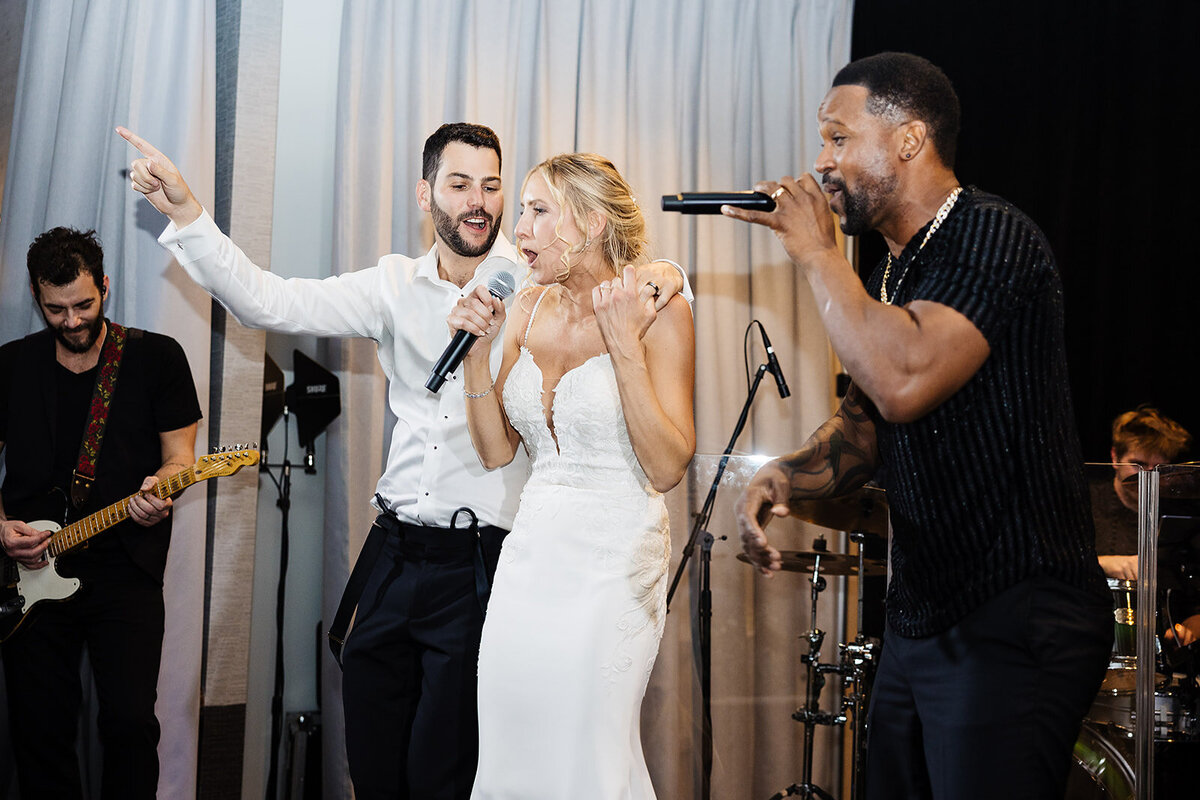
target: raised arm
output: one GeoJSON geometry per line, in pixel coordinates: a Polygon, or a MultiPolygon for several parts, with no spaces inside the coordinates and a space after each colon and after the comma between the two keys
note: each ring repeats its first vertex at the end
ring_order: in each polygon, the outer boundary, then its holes
{"type": "Polygon", "coordinates": [[[501,402],[503,383],[518,354],[517,331],[521,329],[520,325],[505,326],[505,305],[482,286],[458,302],[447,320],[452,330],[465,330],[478,337],[462,363],[467,422],[473,445],[482,465],[489,471],[512,462],[521,438],[509,423],[501,402]],[[493,384],[489,359],[491,343],[499,335],[503,335],[503,359],[499,375],[493,384]]]}
{"type": "Polygon", "coordinates": [[[771,228],[810,284],[826,331],[846,370],[874,402],[884,418],[892,422],[909,422],[926,415],[960,389],[981,367],[991,352],[986,339],[968,318],[956,310],[939,303],[917,300],[903,307],[887,305],[869,296],[858,277],[837,247],[828,202],[812,175],[803,175],[798,181],[786,176],[779,182],[761,182],[754,188],[776,198],[776,211],[763,213],[724,206],[723,214],[771,228]]]}
{"type": "Polygon", "coordinates": [[[792,501],[840,496],[863,486],[873,475],[879,462],[874,424],[866,412],[862,391],[853,383],[835,415],[819,427],[798,451],[770,462],[759,469],[734,506],[744,552],[767,576],[781,567],[780,554],[768,541],[764,529],[771,519],[789,515],[792,501]]]}
{"type": "Polygon", "coordinates": [[[653,297],[642,297],[634,269],[626,266],[622,276],[593,290],[593,302],[599,327],[614,368],[624,416],[635,455],[654,488],[661,492],[668,491],[680,481],[695,450],[694,409],[694,331],[690,309],[682,297],[673,297],[661,311],[655,311],[653,297]]]}
{"type": "Polygon", "coordinates": [[[130,179],[133,189],[145,195],[150,203],[172,221],[159,240],[194,281],[221,303],[242,325],[287,333],[303,333],[322,336],[356,336],[378,339],[381,333],[380,305],[382,295],[398,289],[393,276],[382,273],[382,267],[358,270],[322,279],[285,278],[255,265],[217,226],[195,198],[175,165],[153,145],[122,126],[116,131],[142,154],[130,164],[130,179]]]}

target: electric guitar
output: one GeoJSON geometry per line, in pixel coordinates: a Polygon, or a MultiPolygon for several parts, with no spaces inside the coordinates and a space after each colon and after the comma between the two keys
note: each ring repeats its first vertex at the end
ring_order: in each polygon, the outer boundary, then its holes
{"type": "MultiPolygon", "coordinates": [[[[56,558],[74,550],[94,537],[130,517],[130,501],[143,492],[138,492],[63,528],[51,521],[28,522],[33,529],[52,532],[45,554],[47,566],[36,569],[31,569],[5,556],[3,584],[0,588],[0,643],[10,637],[41,603],[68,600],[81,586],[79,579],[61,576],[56,569],[56,558]]],[[[202,457],[193,465],[160,481],[151,492],[161,499],[175,496],[194,483],[212,478],[233,475],[243,467],[258,464],[259,450],[236,445],[202,457]]]]}

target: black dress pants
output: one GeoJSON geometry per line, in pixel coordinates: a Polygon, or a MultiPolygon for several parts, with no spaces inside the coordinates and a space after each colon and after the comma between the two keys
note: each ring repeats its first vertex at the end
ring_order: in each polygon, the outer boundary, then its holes
{"type": "Polygon", "coordinates": [[[80,572],[83,588],[68,602],[43,604],[3,646],[12,742],[22,800],[71,800],[82,797],[81,776],[76,751],[81,695],[80,674],[83,645],[87,646],[98,695],[98,724],[102,750],[102,797],[106,800],[150,800],[156,796],[159,768],[157,753],[160,727],[154,712],[164,624],[164,609],[161,585],[131,563],[106,567],[103,572],[80,572]]]}
{"type": "Polygon", "coordinates": [[[1114,628],[1110,598],[1091,595],[1054,579],[1036,576],[1006,590],[941,634],[910,640],[887,630],[873,690],[868,720],[866,795],[871,800],[899,798],[947,800],[999,798],[1061,800],[1082,718],[1098,692],[1110,655],[1114,628]]]}
{"type": "MultiPolygon", "coordinates": [[[[474,533],[403,525],[389,533],[360,598],[355,622],[343,649],[343,694],[347,755],[357,800],[457,800],[469,797],[477,764],[478,736],[476,697],[478,655],[483,616],[477,581],[477,545],[474,533]]],[[[493,571],[504,531],[488,527],[480,529],[489,574],[493,571]]]]}

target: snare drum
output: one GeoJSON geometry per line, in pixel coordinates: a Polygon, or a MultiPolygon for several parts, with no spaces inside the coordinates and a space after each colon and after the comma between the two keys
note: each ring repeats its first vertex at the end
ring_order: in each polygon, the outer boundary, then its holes
{"type": "MultiPolygon", "coordinates": [[[[1068,776],[1065,800],[1133,800],[1136,796],[1133,742],[1132,737],[1110,727],[1097,726],[1085,721],[1075,746],[1068,776]]],[[[1154,745],[1154,797],[1171,799],[1196,797],[1195,766],[1200,755],[1200,743],[1180,741],[1156,741],[1154,745]]]]}
{"type": "MultiPolygon", "coordinates": [[[[1183,701],[1180,689],[1176,686],[1160,686],[1155,690],[1154,707],[1154,737],[1156,741],[1192,741],[1200,737],[1200,726],[1188,703],[1183,701]]],[[[1106,725],[1128,734],[1133,735],[1136,717],[1135,710],[1135,697],[1133,693],[1102,693],[1096,699],[1085,716],[1086,721],[1099,725],[1106,725]]]]}
{"type": "Polygon", "coordinates": [[[1110,741],[1100,730],[1085,722],[1073,751],[1073,758],[1067,784],[1066,800],[1132,800],[1135,796],[1134,772],[1124,751],[1128,748],[1121,737],[1115,737],[1115,741],[1110,741]]]}

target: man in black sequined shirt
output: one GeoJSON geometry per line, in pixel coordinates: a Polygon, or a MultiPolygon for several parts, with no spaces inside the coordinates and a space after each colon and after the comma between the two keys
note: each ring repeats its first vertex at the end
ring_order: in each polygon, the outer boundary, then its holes
{"type": "Polygon", "coordinates": [[[892,528],[886,633],[872,697],[868,732],[866,789],[868,798],[1061,797],[1081,719],[1099,687],[1112,645],[1111,601],[1095,556],[1092,523],[1067,381],[1061,286],[1050,248],[1036,225],[1004,199],[961,186],[953,170],[959,115],[958,99],[943,71],[915,55],[887,53],[853,62],[839,73],[818,114],[823,147],[815,165],[821,184],[808,175],[755,186],[777,200],[773,213],[724,208],[726,215],[772,228],[809,284],[832,342],[853,383],[839,410],[796,452],[763,467],[739,500],[738,519],[744,550],[767,575],[781,566],[762,528],[772,517],[787,515],[791,500],[842,495],[873,478],[887,490],[892,528]],[[830,208],[848,235],[879,231],[890,251],[864,287],[836,244],[830,208]]]}

